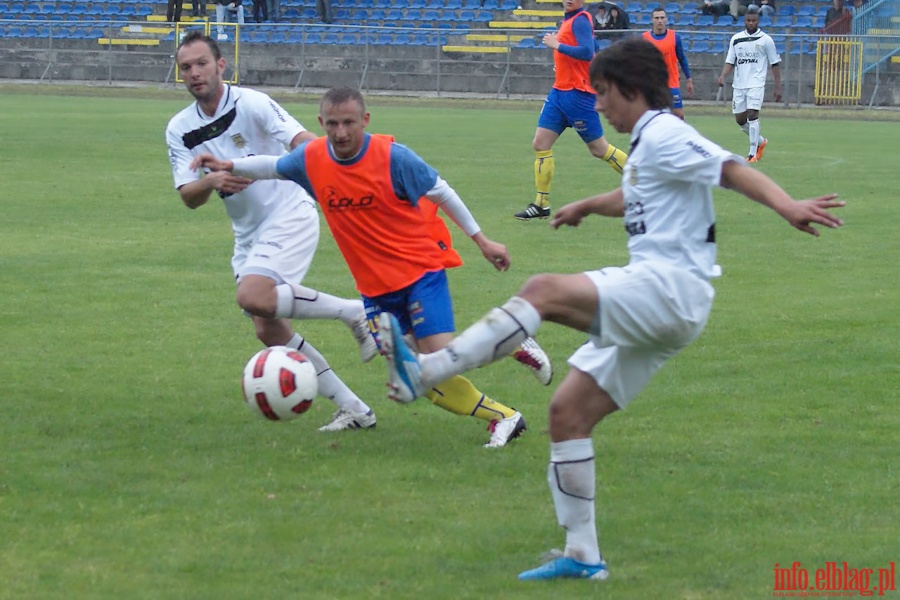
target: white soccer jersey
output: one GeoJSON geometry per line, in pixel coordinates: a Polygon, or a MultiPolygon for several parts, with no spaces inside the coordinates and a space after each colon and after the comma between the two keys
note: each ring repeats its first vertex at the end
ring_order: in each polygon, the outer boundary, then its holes
{"type": "MultiPolygon", "coordinates": [[[[306,129],[266,94],[250,89],[226,85],[226,90],[214,115],[208,117],[195,102],[171,118],[165,134],[176,188],[201,178],[200,172],[190,170],[189,165],[193,158],[203,152],[209,152],[218,158],[227,160],[254,155],[280,155],[285,153],[294,137],[306,129]]],[[[259,227],[265,220],[295,210],[301,202],[315,203],[307,193],[293,182],[282,180],[255,181],[242,192],[222,198],[227,212],[232,221],[236,247],[250,243],[259,227]]]]}
{"type": "Polygon", "coordinates": [[[768,67],[780,63],[781,59],[775,47],[773,39],[767,34],[758,29],[753,34],[749,34],[746,30],[732,36],[725,62],[734,66],[733,87],[739,89],[759,88],[765,86],[768,67]]]}
{"type": "Polygon", "coordinates": [[[631,138],[632,146],[622,175],[625,209],[624,224],[629,237],[628,246],[631,264],[647,260],[663,262],[687,269],[705,279],[711,278],[716,259],[715,220],[711,187],[720,183],[723,162],[741,159],[703,137],[692,127],[671,113],[653,110],[646,113],[635,123],[631,138]]]}

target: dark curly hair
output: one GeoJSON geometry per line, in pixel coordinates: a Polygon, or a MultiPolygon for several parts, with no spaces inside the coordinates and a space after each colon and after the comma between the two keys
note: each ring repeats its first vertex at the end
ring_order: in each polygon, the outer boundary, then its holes
{"type": "Polygon", "coordinates": [[[590,78],[592,83],[602,80],[615,85],[626,99],[632,100],[640,94],[652,109],[666,109],[672,107],[672,97],[668,82],[668,72],[661,53],[653,44],[641,38],[630,38],[613,44],[596,55],[590,65],[590,78]]]}

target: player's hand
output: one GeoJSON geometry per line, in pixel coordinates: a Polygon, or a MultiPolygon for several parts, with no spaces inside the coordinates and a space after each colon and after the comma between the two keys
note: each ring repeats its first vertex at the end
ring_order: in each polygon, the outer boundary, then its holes
{"type": "Polygon", "coordinates": [[[827,209],[843,207],[845,202],[835,200],[838,194],[829,194],[817,198],[798,201],[792,203],[782,210],[782,216],[794,227],[815,236],[819,236],[819,231],[811,225],[815,223],[830,228],[836,228],[844,225],[843,220],[830,213],[827,209]]]}
{"type": "Polygon", "coordinates": [[[546,33],[542,39],[542,43],[547,47],[552,49],[556,49],[559,47],[560,43],[559,44],[557,33],[546,33]]]}
{"type": "Polygon", "coordinates": [[[686,79],[686,89],[688,96],[689,97],[693,98],[694,94],[694,87],[693,82],[691,78],[686,79]]]}
{"type": "Polygon", "coordinates": [[[721,74],[717,79],[717,85],[720,87],[724,87],[724,78],[721,74]]]}
{"type": "Polygon", "coordinates": [[[190,167],[193,171],[202,168],[212,171],[230,171],[233,167],[233,161],[220,160],[211,154],[209,153],[201,153],[192,160],[190,167]]]}
{"type": "Polygon", "coordinates": [[[577,227],[582,221],[587,214],[583,209],[583,201],[578,201],[563,206],[555,211],[552,215],[550,225],[557,230],[560,226],[565,225],[573,227],[577,227]]]}
{"type": "Polygon", "coordinates": [[[782,85],[777,83],[774,87],[774,96],[775,102],[780,102],[782,98],[782,85]]]}
{"type": "Polygon", "coordinates": [[[213,189],[226,194],[234,194],[242,191],[248,187],[253,181],[253,180],[237,176],[225,171],[214,171],[205,175],[203,179],[208,182],[213,189]]]}
{"type": "Polygon", "coordinates": [[[471,237],[478,246],[482,253],[485,259],[489,261],[497,271],[507,271],[510,266],[510,259],[507,249],[504,244],[487,239],[481,231],[471,237]]]}

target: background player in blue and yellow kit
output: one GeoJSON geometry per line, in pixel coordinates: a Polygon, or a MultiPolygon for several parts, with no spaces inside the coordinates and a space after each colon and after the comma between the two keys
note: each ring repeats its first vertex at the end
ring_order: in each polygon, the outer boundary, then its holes
{"type": "Polygon", "coordinates": [[[620,173],[627,157],[625,153],[608,143],[604,136],[603,129],[595,109],[596,96],[589,82],[588,69],[594,53],[593,21],[591,15],[583,9],[584,0],[564,0],[565,15],[558,32],[544,35],[541,43],[554,50],[555,82],[545,101],[538,123],[533,142],[535,157],[534,169],[536,193],[535,201],[514,217],[524,220],[549,217],[550,213],[549,193],[554,172],[552,146],[563,131],[569,127],[573,127],[588,147],[592,155],[609,163],[612,168],[620,173]]]}
{"type": "Polygon", "coordinates": [[[693,97],[694,89],[687,59],[683,49],[681,38],[679,34],[667,28],[668,22],[666,11],[662,8],[657,8],[652,11],[652,30],[643,33],[642,37],[657,47],[663,56],[668,72],[668,84],[672,94],[673,101],[671,111],[680,118],[684,119],[683,103],[680,90],[680,80],[679,65],[684,73],[686,80],[686,89],[688,96],[693,97]]]}

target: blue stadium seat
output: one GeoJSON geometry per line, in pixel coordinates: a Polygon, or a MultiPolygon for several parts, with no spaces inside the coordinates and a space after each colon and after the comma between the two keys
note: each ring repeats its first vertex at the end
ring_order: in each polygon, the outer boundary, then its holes
{"type": "Polygon", "coordinates": [[[421,20],[435,22],[442,20],[442,15],[438,10],[434,9],[426,9],[422,11],[422,15],[421,20]]]}
{"type": "Polygon", "coordinates": [[[499,6],[500,10],[506,11],[510,11],[515,10],[519,7],[519,0],[501,0],[499,6]]]}
{"type": "Polygon", "coordinates": [[[816,10],[816,6],[811,4],[804,4],[799,7],[796,12],[796,16],[811,16],[815,15],[816,10]]]}
{"type": "Polygon", "coordinates": [[[475,22],[487,23],[494,19],[494,12],[485,10],[480,10],[475,13],[474,19],[470,19],[475,22]]]}
{"type": "Polygon", "coordinates": [[[808,16],[800,16],[802,17],[797,17],[797,21],[793,25],[798,28],[814,28],[814,23],[813,18],[808,16]]]}
{"type": "Polygon", "coordinates": [[[674,2],[670,2],[664,5],[665,11],[669,14],[678,13],[682,11],[682,8],[680,4],[674,2]]]}
{"type": "Polygon", "coordinates": [[[9,14],[18,16],[25,13],[25,7],[23,3],[13,3],[9,5],[8,10],[9,14]]]}
{"type": "Polygon", "coordinates": [[[499,4],[498,0],[484,0],[481,7],[486,10],[499,10],[499,4]]]}
{"type": "Polygon", "coordinates": [[[710,15],[700,15],[697,19],[695,25],[699,27],[712,27],[715,22],[715,18],[710,15]]]}
{"type": "Polygon", "coordinates": [[[736,25],[732,17],[727,15],[719,16],[715,23],[716,27],[723,27],[732,28],[736,25]]]}
{"type": "Polygon", "coordinates": [[[711,45],[709,41],[695,41],[691,47],[691,51],[695,53],[708,53],[712,52],[711,45]]]}
{"type": "Polygon", "coordinates": [[[423,12],[421,9],[411,9],[407,10],[404,16],[404,20],[411,21],[421,21],[423,20],[422,16],[423,12]]]}
{"type": "Polygon", "coordinates": [[[775,27],[784,28],[789,28],[793,26],[793,18],[788,15],[776,16],[774,23],[773,23],[775,27]]]}
{"type": "Polygon", "coordinates": [[[444,10],[458,10],[462,8],[463,4],[462,0],[447,0],[444,4],[444,10]]]}
{"type": "Polygon", "coordinates": [[[686,14],[695,14],[699,12],[699,7],[697,3],[689,2],[682,5],[681,9],[681,13],[686,14]]]}
{"type": "Polygon", "coordinates": [[[40,13],[41,8],[40,4],[34,3],[30,3],[26,5],[23,12],[26,14],[34,15],[40,13]]]}
{"type": "Polygon", "coordinates": [[[776,14],[784,16],[792,16],[796,14],[796,7],[792,4],[783,4],[776,7],[776,14]]]}
{"type": "Polygon", "coordinates": [[[634,13],[635,14],[639,13],[643,11],[643,5],[639,2],[630,2],[624,6],[626,12],[630,14],[634,13]]]}

